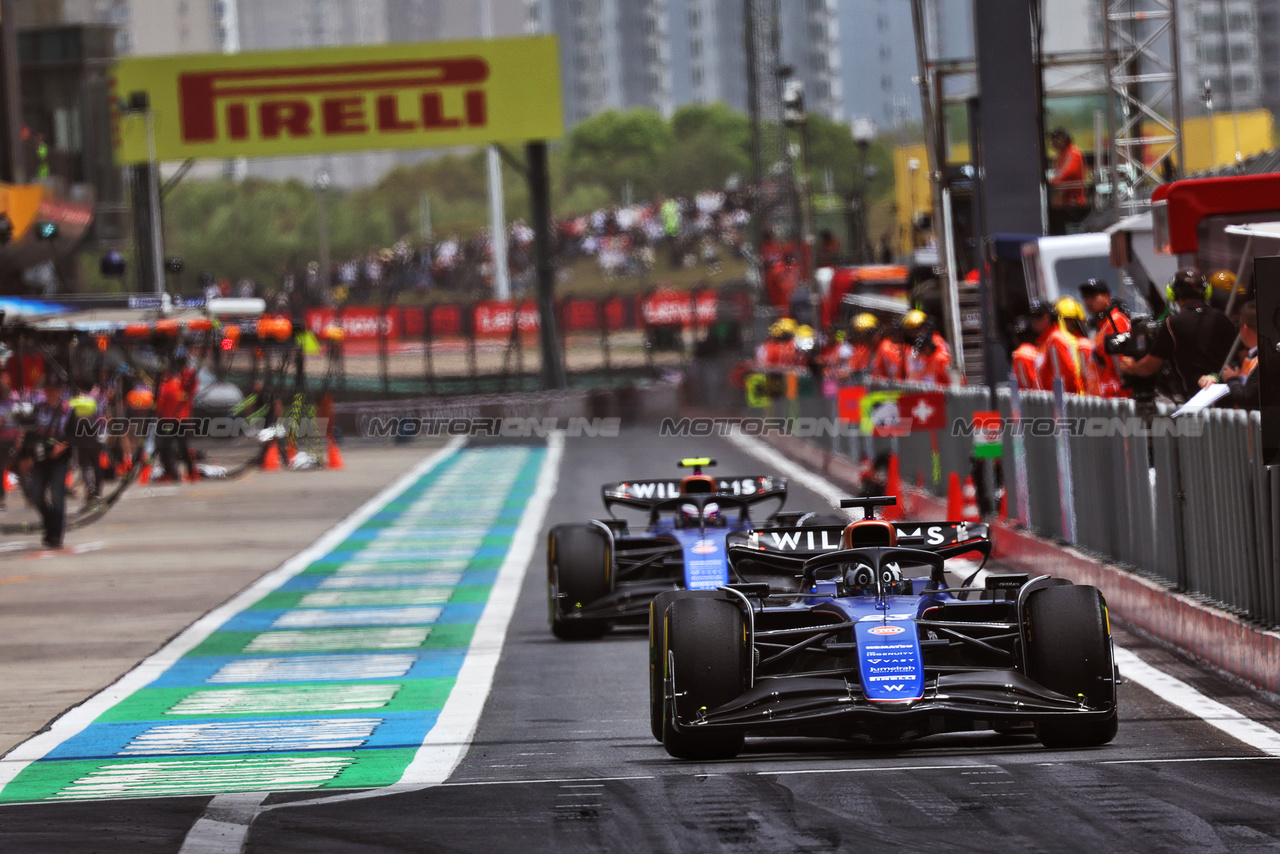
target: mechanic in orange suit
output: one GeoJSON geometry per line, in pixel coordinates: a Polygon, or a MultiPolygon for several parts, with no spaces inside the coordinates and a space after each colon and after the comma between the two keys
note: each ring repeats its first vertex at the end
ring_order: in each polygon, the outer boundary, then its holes
{"type": "Polygon", "coordinates": [[[1095,360],[1094,340],[1087,335],[1084,307],[1074,298],[1064,296],[1059,299],[1055,305],[1060,327],[1071,337],[1076,347],[1077,367],[1081,380],[1082,393],[1091,396],[1099,396],[1098,364],[1095,360]]]}
{"type": "Polygon", "coordinates": [[[904,333],[900,322],[895,322],[886,329],[876,349],[872,360],[871,373],[873,379],[896,381],[905,380],[905,352],[904,333]]]}
{"type": "Polygon", "coordinates": [[[1077,351],[1074,341],[1057,325],[1054,307],[1037,299],[1031,303],[1028,313],[1037,336],[1037,348],[1039,352],[1037,360],[1038,384],[1046,390],[1052,390],[1055,377],[1062,378],[1065,393],[1077,394],[1081,392],[1082,387],[1077,360],[1077,351]]]}
{"type": "Polygon", "coordinates": [[[849,363],[850,371],[855,374],[864,375],[870,371],[875,353],[875,338],[879,323],[876,317],[868,312],[862,312],[854,318],[853,327],[852,352],[849,363]]]}
{"type": "Polygon", "coordinates": [[[1085,163],[1083,153],[1075,144],[1069,132],[1060,127],[1053,130],[1050,138],[1051,144],[1057,153],[1052,176],[1050,182],[1053,187],[1050,198],[1051,206],[1059,208],[1078,208],[1087,205],[1087,197],[1084,187],[1086,176],[1085,163]]]}
{"type": "Polygon", "coordinates": [[[1030,319],[1026,317],[1019,317],[1014,326],[1014,335],[1018,345],[1012,353],[1011,362],[1011,369],[1018,387],[1021,391],[1040,390],[1038,374],[1036,364],[1039,352],[1034,343],[1037,337],[1032,327],[1030,319]]]}
{"type": "Polygon", "coordinates": [[[1092,356],[1097,367],[1098,395],[1111,398],[1132,396],[1124,386],[1117,367],[1116,357],[1105,352],[1105,340],[1109,337],[1131,331],[1131,323],[1122,306],[1112,300],[1109,287],[1106,281],[1092,277],[1080,286],[1081,297],[1085,307],[1092,317],[1096,331],[1092,356]]]}

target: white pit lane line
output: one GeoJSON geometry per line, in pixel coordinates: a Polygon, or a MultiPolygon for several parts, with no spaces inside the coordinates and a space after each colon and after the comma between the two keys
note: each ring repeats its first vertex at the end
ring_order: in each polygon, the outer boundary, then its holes
{"type": "MultiPolygon", "coordinates": [[[[1204,695],[1192,686],[1147,663],[1131,651],[1115,646],[1115,657],[1121,676],[1249,746],[1271,757],[1280,757],[1280,732],[1251,719],[1229,707],[1204,695]]],[[[805,469],[758,439],[733,431],[725,438],[738,448],[772,467],[781,474],[824,496],[837,508],[839,500],[849,496],[845,491],[821,476],[805,469]]]]}

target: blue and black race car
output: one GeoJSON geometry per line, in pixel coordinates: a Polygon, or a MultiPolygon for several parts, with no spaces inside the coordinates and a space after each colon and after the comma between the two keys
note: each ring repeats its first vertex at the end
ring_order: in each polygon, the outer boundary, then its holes
{"type": "Polygon", "coordinates": [[[865,518],[844,525],[747,530],[729,535],[727,548],[732,580],[715,590],[666,592],[651,604],[650,712],[653,734],[673,756],[688,759],[730,758],[742,749],[745,736],[822,736],[893,743],[941,732],[984,730],[1034,733],[1046,747],[1085,747],[1108,743],[1117,732],[1117,680],[1105,600],[1098,589],[1046,576],[991,574],[975,585],[990,553],[987,525],[959,522],[892,523],[873,518],[874,507],[896,503],[893,497],[842,500],[841,506],[862,508],[865,518]],[[973,553],[982,556],[981,564],[967,561],[960,576],[947,561],[973,553]]]}
{"type": "Polygon", "coordinates": [[[797,521],[802,514],[779,515],[786,498],[786,479],[763,476],[712,477],[702,471],[716,462],[708,458],[682,459],[677,465],[694,470],[682,479],[625,481],[603,485],[602,498],[610,517],[581,524],[557,525],[550,530],[547,547],[548,591],[551,631],[561,639],[598,639],[615,623],[645,623],[653,597],[662,592],[682,589],[713,591],[730,582],[725,535],[757,528],[749,513],[755,506],[773,501],[768,522],[797,521]],[[613,515],[616,507],[639,511],[648,517],[643,530],[632,532],[626,520],[613,515]]]}

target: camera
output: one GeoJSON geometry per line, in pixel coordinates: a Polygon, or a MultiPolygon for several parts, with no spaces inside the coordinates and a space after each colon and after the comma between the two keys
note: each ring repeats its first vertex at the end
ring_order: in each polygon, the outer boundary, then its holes
{"type": "Polygon", "coordinates": [[[1104,337],[1104,352],[1109,355],[1125,356],[1136,360],[1144,357],[1150,353],[1150,348],[1160,324],[1148,316],[1137,316],[1132,319],[1130,331],[1104,337]]]}

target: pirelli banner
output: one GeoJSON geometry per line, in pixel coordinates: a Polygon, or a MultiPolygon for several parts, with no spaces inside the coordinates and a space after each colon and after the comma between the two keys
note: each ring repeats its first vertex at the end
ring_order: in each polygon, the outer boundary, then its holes
{"type": "Polygon", "coordinates": [[[120,61],[113,76],[113,105],[117,110],[116,157],[119,164],[149,161],[145,114],[127,109],[137,93],[146,92],[151,111],[156,159],[259,157],[377,149],[432,148],[484,143],[558,139],[564,135],[556,38],[540,37],[331,48],[267,52],[127,58],[120,61]]]}

